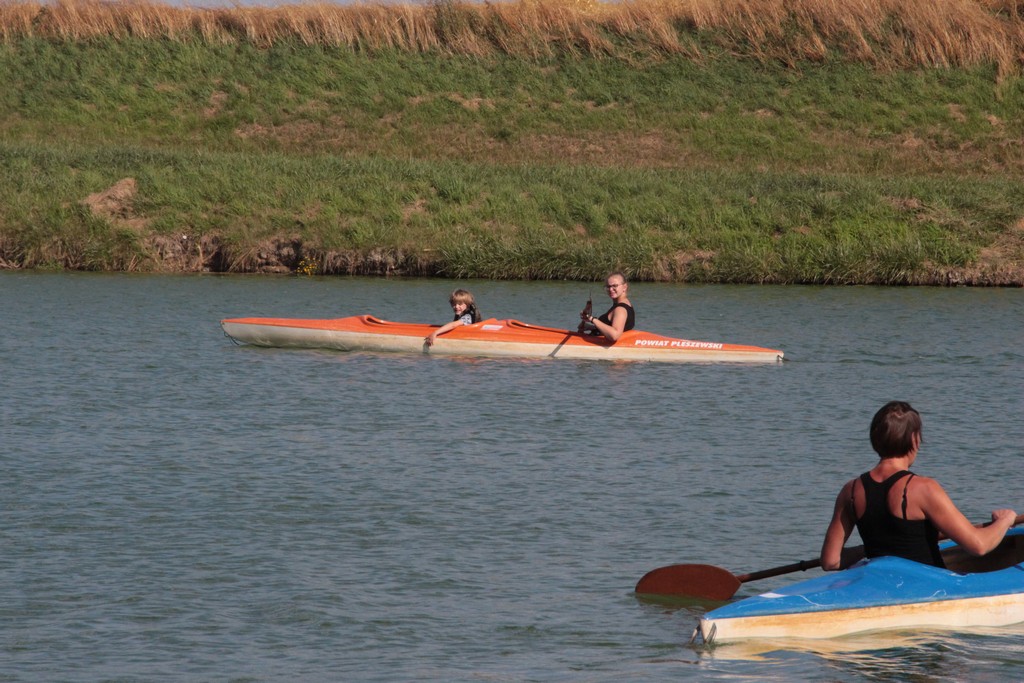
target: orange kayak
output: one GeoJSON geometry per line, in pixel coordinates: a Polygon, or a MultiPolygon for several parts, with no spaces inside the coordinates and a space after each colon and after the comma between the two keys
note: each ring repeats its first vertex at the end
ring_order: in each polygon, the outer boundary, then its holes
{"type": "Polygon", "coordinates": [[[434,355],[452,355],[486,357],[555,358],[592,360],[682,362],[777,362],[783,358],[783,351],[759,347],[673,338],[636,330],[625,332],[615,344],[600,336],[581,335],[574,331],[538,326],[510,319],[503,320],[493,319],[459,327],[437,338],[434,346],[427,346],[423,340],[439,325],[392,322],[366,315],[335,319],[235,318],[220,321],[225,333],[236,342],[266,347],[335,349],[345,351],[413,352],[434,355]]]}

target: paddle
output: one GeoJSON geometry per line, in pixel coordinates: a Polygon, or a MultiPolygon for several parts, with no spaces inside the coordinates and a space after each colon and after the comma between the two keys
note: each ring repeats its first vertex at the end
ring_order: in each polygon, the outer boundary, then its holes
{"type": "MultiPolygon", "coordinates": [[[[635,590],[636,594],[684,596],[710,600],[723,601],[730,599],[743,583],[820,567],[820,557],[737,576],[724,569],[708,564],[678,564],[657,568],[644,575],[637,584],[635,590]]],[[[863,556],[863,545],[843,549],[845,567],[863,556]]],[[[1024,523],[1024,513],[1015,517],[1014,526],[1024,523]]],[[[975,526],[984,527],[990,525],[991,521],[975,526]]]]}
{"type": "Polygon", "coordinates": [[[636,585],[635,592],[639,594],[686,596],[710,600],[723,601],[730,599],[743,583],[747,582],[820,567],[820,557],[787,565],[736,576],[722,568],[705,564],[678,564],[657,568],[644,575],[636,585]]]}

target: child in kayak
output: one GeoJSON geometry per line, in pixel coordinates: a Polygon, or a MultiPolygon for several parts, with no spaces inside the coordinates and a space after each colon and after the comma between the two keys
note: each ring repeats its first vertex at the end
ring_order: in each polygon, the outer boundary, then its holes
{"type": "Polygon", "coordinates": [[[464,289],[455,289],[448,300],[454,312],[454,320],[442,326],[425,338],[426,346],[432,346],[438,336],[458,327],[480,322],[481,317],[472,294],[464,289]]]}
{"type": "Polygon", "coordinates": [[[972,556],[985,555],[999,545],[1008,530],[1015,523],[1016,513],[1009,509],[996,509],[991,514],[992,522],[986,527],[975,527],[958,509],[938,482],[908,471],[916,459],[921,442],[922,422],[919,413],[906,402],[892,400],[874,415],[870,429],[871,445],[880,458],[874,468],[847,483],[838,494],[821,552],[821,567],[827,571],[844,568],[858,559],[843,553],[843,547],[856,525],[864,544],[865,557],[894,556],[940,567],[945,566],[937,545],[940,533],[953,540],[972,556]]]}

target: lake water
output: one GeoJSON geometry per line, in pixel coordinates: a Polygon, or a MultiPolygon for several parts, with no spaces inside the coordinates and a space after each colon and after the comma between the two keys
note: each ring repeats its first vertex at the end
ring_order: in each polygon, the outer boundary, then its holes
{"type": "MultiPolygon", "coordinates": [[[[754,653],[739,645],[703,650],[686,644],[703,606],[654,604],[638,600],[631,588],[648,569],[677,562],[705,562],[743,573],[815,557],[839,486],[875,462],[866,437],[871,416],[887,399],[908,399],[923,413],[925,443],[915,470],[939,478],[967,516],[982,522],[994,506],[1024,511],[1020,473],[1024,435],[1024,290],[632,285],[640,328],[686,338],[783,348],[787,362],[764,366],[494,360],[262,349],[235,345],[221,333],[219,319],[240,316],[337,317],[367,312],[391,320],[444,323],[451,318],[446,296],[455,285],[472,289],[485,315],[569,327],[589,294],[604,301],[599,284],[201,276],[180,277],[0,272],[0,509],[0,681],[202,680],[301,681],[1003,681],[1024,679],[1024,627],[979,634],[908,636],[754,653]]],[[[738,595],[751,595],[804,577],[805,573],[745,584],[738,595]]]]}

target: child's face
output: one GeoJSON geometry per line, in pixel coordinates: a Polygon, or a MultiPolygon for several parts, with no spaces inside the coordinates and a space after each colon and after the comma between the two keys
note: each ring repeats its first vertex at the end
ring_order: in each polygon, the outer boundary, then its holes
{"type": "Polygon", "coordinates": [[[468,308],[468,304],[461,302],[457,302],[452,304],[452,308],[455,314],[460,316],[465,313],[468,308]]]}

